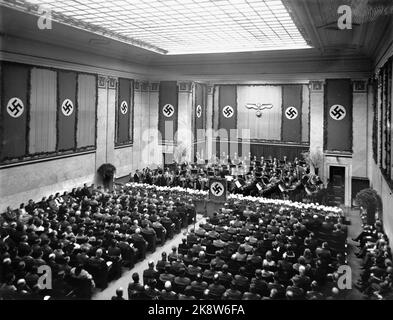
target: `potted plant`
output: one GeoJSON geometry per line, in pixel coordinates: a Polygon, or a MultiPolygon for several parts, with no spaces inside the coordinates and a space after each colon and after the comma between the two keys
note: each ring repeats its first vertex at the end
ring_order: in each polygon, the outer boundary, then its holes
{"type": "Polygon", "coordinates": [[[362,209],[366,211],[367,223],[369,225],[373,225],[375,222],[376,218],[376,212],[380,210],[382,206],[381,201],[381,199],[375,190],[371,189],[372,188],[368,188],[360,191],[356,196],[356,201],[357,205],[361,207],[362,209]]]}
{"type": "Polygon", "coordinates": [[[319,169],[321,166],[323,162],[323,155],[320,149],[318,149],[312,152],[309,151],[302,153],[303,158],[310,168],[311,172],[312,172],[317,175],[319,174],[319,169]]]}
{"type": "Polygon", "coordinates": [[[109,163],[107,163],[100,166],[97,171],[98,176],[105,189],[113,190],[113,182],[116,171],[116,170],[115,166],[109,163]]]}

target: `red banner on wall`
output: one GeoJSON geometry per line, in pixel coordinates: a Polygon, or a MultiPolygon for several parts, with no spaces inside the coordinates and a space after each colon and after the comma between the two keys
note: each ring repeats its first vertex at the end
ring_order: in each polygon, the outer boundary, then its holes
{"type": "Polygon", "coordinates": [[[175,135],[177,131],[178,123],[178,87],[176,81],[163,81],[160,83],[159,102],[159,117],[158,128],[161,135],[162,142],[166,142],[173,143],[175,135]]]}
{"type": "Polygon", "coordinates": [[[131,80],[127,79],[123,79],[119,79],[118,94],[117,113],[116,111],[117,117],[117,140],[116,142],[120,144],[130,142],[131,139],[130,134],[130,122],[132,111],[132,101],[131,96],[132,84],[131,80]]]}
{"type": "Polygon", "coordinates": [[[326,81],[325,104],[325,149],[331,151],[343,151],[352,152],[352,147],[352,87],[350,79],[329,79],[326,81]]]}
{"type": "Polygon", "coordinates": [[[207,96],[206,98],[207,93],[207,89],[206,85],[205,85],[197,83],[195,85],[195,100],[194,104],[195,124],[195,130],[202,129],[206,128],[205,127],[205,122],[206,106],[207,96]]]}
{"type": "Polygon", "coordinates": [[[21,157],[27,154],[27,123],[29,108],[29,89],[30,67],[11,63],[3,63],[1,73],[2,92],[0,120],[0,139],[1,143],[0,150],[0,160],[8,160],[21,157]]]}
{"type": "Polygon", "coordinates": [[[300,143],[302,139],[302,85],[286,85],[282,87],[282,141],[289,142],[296,142],[300,143]]]}
{"type": "Polygon", "coordinates": [[[76,143],[76,125],[77,103],[77,74],[74,72],[62,71],[58,71],[58,108],[57,115],[58,127],[57,134],[58,132],[57,149],[60,151],[66,151],[75,149],[76,143]]]}
{"type": "Polygon", "coordinates": [[[226,85],[224,86],[220,86],[219,105],[219,129],[226,129],[227,133],[228,140],[230,136],[230,129],[236,129],[237,125],[237,108],[238,110],[237,101],[237,86],[233,85],[226,85]]]}

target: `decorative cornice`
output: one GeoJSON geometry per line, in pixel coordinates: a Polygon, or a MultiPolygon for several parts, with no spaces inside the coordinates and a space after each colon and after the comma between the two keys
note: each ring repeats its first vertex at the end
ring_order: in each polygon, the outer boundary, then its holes
{"type": "Polygon", "coordinates": [[[178,85],[179,88],[179,92],[191,92],[192,90],[192,83],[190,82],[179,82],[178,85]]]}
{"type": "Polygon", "coordinates": [[[311,91],[316,92],[323,92],[324,88],[323,85],[324,87],[324,81],[310,81],[310,87],[311,91]]]}
{"type": "Polygon", "coordinates": [[[106,76],[98,75],[97,80],[98,78],[98,88],[101,88],[106,89],[107,87],[108,78],[106,76]]]}
{"type": "Polygon", "coordinates": [[[160,85],[159,82],[152,82],[154,83],[150,83],[150,91],[153,92],[158,92],[159,90],[160,85]]]}
{"type": "Polygon", "coordinates": [[[149,92],[149,82],[145,81],[143,82],[141,82],[141,91],[144,92],[149,92]]]}
{"type": "Polygon", "coordinates": [[[136,91],[140,92],[141,90],[141,84],[139,80],[135,80],[134,83],[134,91],[136,91]]]}
{"type": "Polygon", "coordinates": [[[353,88],[353,92],[355,92],[362,93],[367,92],[367,80],[363,80],[365,79],[361,80],[356,80],[352,81],[353,88]]]}
{"type": "Polygon", "coordinates": [[[117,79],[112,77],[109,77],[108,80],[108,86],[109,84],[108,88],[111,89],[116,89],[117,85],[117,79]]]}

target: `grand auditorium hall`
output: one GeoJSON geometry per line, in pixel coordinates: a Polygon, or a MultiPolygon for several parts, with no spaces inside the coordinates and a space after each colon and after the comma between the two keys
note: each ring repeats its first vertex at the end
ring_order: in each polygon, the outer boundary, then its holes
{"type": "MultiPolygon", "coordinates": [[[[393,176],[392,135],[393,0],[0,0],[0,300],[84,300],[99,301],[128,300],[156,304],[150,313],[163,315],[175,309],[160,310],[160,303],[170,300],[193,300],[200,304],[226,304],[231,315],[247,300],[393,300],[393,176]]],[[[188,303],[175,302],[179,309],[188,303]]]]}

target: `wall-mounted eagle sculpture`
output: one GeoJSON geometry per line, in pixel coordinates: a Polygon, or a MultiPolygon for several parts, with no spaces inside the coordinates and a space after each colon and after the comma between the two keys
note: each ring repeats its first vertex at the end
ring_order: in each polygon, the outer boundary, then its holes
{"type": "Polygon", "coordinates": [[[259,119],[262,115],[262,111],[268,109],[272,109],[273,107],[273,105],[271,104],[259,104],[261,103],[253,104],[247,103],[246,106],[247,109],[252,109],[257,110],[256,115],[259,119]]]}

